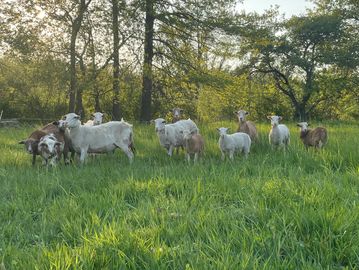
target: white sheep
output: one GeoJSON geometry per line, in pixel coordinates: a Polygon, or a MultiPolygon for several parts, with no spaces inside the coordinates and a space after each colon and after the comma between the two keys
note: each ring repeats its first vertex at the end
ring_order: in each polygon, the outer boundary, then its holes
{"type": "Polygon", "coordinates": [[[186,157],[188,162],[190,162],[191,157],[189,156],[194,153],[194,161],[195,163],[198,159],[199,155],[203,154],[204,148],[204,140],[202,136],[201,135],[191,131],[187,129],[186,128],[183,132],[184,144],[186,152],[186,157]]]}
{"type": "Polygon", "coordinates": [[[93,120],[89,120],[83,125],[90,126],[94,126],[102,124],[103,120],[103,113],[99,112],[96,112],[92,114],[93,120]]]}
{"type": "Polygon", "coordinates": [[[253,142],[259,141],[258,140],[258,135],[256,127],[254,123],[246,120],[246,115],[250,114],[246,111],[242,110],[239,110],[233,113],[236,114],[238,118],[239,124],[239,128],[238,126],[237,132],[243,132],[248,134],[253,142]]]}
{"type": "Polygon", "coordinates": [[[64,149],[64,140],[63,136],[59,139],[63,141],[59,141],[58,139],[53,132],[42,137],[39,142],[38,146],[38,150],[39,154],[44,160],[44,164],[48,166],[50,160],[50,166],[54,166],[57,164],[61,157],[61,155],[64,149]]]}
{"type": "Polygon", "coordinates": [[[318,127],[313,129],[308,128],[309,124],[306,122],[301,122],[296,125],[300,127],[300,137],[307,150],[309,146],[312,146],[318,149],[322,148],[327,142],[328,137],[326,129],[322,127],[318,127]]]}
{"type": "Polygon", "coordinates": [[[274,115],[276,116],[267,116],[268,119],[271,120],[271,125],[272,127],[269,134],[269,141],[273,148],[274,147],[283,147],[283,149],[287,148],[290,142],[290,134],[289,130],[287,126],[283,124],[279,124],[279,121],[283,120],[281,116],[278,116],[274,115]]]}
{"type": "Polygon", "coordinates": [[[225,154],[228,153],[230,159],[233,160],[234,154],[236,152],[240,152],[244,153],[245,158],[247,158],[250,151],[251,144],[251,140],[249,135],[245,133],[239,132],[232,134],[227,134],[228,128],[222,127],[217,129],[220,135],[218,143],[222,154],[222,160],[226,159],[225,158],[225,154]]]}
{"type": "Polygon", "coordinates": [[[134,155],[133,152],[134,147],[133,144],[133,136],[132,125],[122,120],[120,121],[112,121],[96,126],[89,126],[81,125],[80,117],[74,113],[64,115],[65,125],[69,130],[69,136],[71,140],[72,146],[76,153],[80,154],[80,161],[83,163],[88,153],[103,153],[112,152],[114,149],[119,148],[127,155],[131,163],[134,155]]]}
{"type": "Polygon", "coordinates": [[[155,130],[159,139],[161,145],[166,149],[169,156],[172,156],[174,147],[184,146],[183,131],[186,129],[192,131],[190,132],[198,133],[198,129],[195,123],[191,119],[178,121],[172,124],[166,124],[166,120],[162,118],[158,118],[152,121],[155,125],[155,130]]]}

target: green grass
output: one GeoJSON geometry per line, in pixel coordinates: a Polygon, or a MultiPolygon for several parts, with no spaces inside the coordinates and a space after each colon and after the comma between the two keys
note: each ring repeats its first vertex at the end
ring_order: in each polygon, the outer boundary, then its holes
{"type": "Polygon", "coordinates": [[[298,129],[293,125],[289,125],[291,132],[291,144],[289,152],[271,151],[267,138],[269,123],[258,125],[262,141],[253,147],[248,161],[237,155],[234,162],[221,162],[216,127],[229,126],[235,131],[236,123],[217,123],[199,126],[206,141],[206,155],[199,164],[186,164],[183,153],[170,159],[160,146],[153,127],[136,125],[134,129],[137,152],[134,163],[130,165],[125,155],[119,151],[112,155],[103,155],[88,159],[87,164],[82,167],[75,165],[47,169],[41,166],[40,157],[35,167],[31,167],[31,158],[17,142],[26,137],[34,128],[0,129],[0,260],[6,269],[359,269],[359,155],[358,140],[359,128],[357,124],[325,123],[329,131],[329,143],[323,151],[305,150],[298,137],[298,129]]]}

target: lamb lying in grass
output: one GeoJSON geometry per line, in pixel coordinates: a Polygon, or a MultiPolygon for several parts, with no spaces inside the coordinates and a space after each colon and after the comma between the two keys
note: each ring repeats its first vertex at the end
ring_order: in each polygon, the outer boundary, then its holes
{"type": "Polygon", "coordinates": [[[196,162],[197,161],[199,156],[203,154],[204,150],[204,142],[203,137],[195,132],[191,132],[191,131],[187,129],[183,131],[184,146],[185,146],[187,160],[189,163],[191,158],[190,155],[194,154],[194,162],[196,162]]]}
{"type": "Polygon", "coordinates": [[[227,134],[228,128],[222,127],[217,129],[219,133],[220,137],[219,138],[219,147],[221,151],[222,155],[222,160],[226,159],[225,158],[225,154],[228,153],[230,159],[233,160],[234,154],[236,152],[241,152],[244,154],[245,158],[247,158],[250,151],[251,144],[251,140],[249,135],[245,133],[239,132],[232,134],[227,134]]]}
{"type": "Polygon", "coordinates": [[[314,147],[318,149],[322,148],[327,142],[328,137],[326,128],[321,127],[317,127],[313,129],[308,128],[309,124],[306,122],[301,122],[296,125],[301,128],[300,129],[300,138],[307,150],[309,146],[310,147],[314,147]]]}

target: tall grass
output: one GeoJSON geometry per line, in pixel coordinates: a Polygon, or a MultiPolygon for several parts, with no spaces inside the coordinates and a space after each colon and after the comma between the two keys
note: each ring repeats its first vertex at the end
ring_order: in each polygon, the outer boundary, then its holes
{"type": "Polygon", "coordinates": [[[197,164],[186,164],[183,153],[169,159],[159,143],[152,126],[135,125],[135,141],[137,152],[134,163],[130,165],[125,155],[119,151],[112,155],[102,155],[87,159],[87,164],[81,167],[76,164],[49,169],[42,167],[39,157],[36,167],[31,167],[31,158],[16,141],[26,138],[33,128],[0,129],[0,260],[6,269],[355,269],[359,268],[359,153],[358,142],[359,126],[354,124],[325,123],[329,130],[329,143],[323,151],[305,150],[298,137],[298,129],[293,125],[289,125],[291,133],[291,147],[286,153],[270,150],[267,137],[269,124],[258,124],[261,141],[253,147],[248,159],[237,156],[234,162],[220,160],[216,127],[229,126],[234,131],[236,127],[235,123],[225,122],[201,125],[200,129],[206,140],[206,153],[202,161],[197,164]]]}

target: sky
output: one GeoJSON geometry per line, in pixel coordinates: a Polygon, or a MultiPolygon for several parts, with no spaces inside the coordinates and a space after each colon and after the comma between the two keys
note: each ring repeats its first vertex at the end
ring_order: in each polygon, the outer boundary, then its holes
{"type": "Polygon", "coordinates": [[[304,14],[307,7],[308,8],[312,8],[313,4],[307,0],[243,0],[243,3],[239,5],[239,10],[243,9],[247,12],[255,11],[261,14],[264,10],[268,9],[272,6],[278,5],[279,7],[279,12],[281,13],[285,13],[286,18],[287,17],[292,17],[290,16],[295,15],[304,14]]]}

